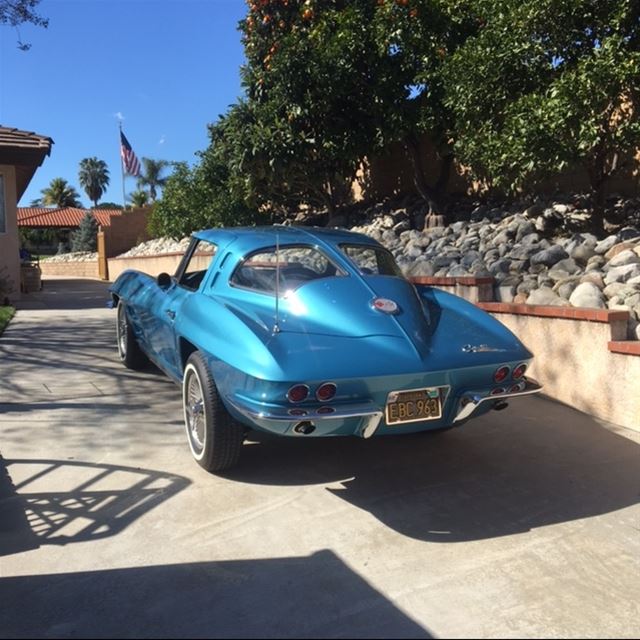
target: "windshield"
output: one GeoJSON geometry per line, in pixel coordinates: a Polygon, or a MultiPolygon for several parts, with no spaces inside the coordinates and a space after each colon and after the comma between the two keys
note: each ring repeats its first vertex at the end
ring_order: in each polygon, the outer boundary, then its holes
{"type": "Polygon", "coordinates": [[[383,248],[369,245],[349,244],[343,244],[339,247],[355,265],[362,275],[381,275],[403,277],[403,275],[390,252],[383,248]]]}

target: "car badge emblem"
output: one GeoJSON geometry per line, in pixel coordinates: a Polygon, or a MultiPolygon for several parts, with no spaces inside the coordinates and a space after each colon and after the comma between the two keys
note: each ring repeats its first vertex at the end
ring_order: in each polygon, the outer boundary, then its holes
{"type": "Polygon", "coordinates": [[[389,314],[393,314],[397,313],[398,309],[398,305],[393,301],[388,299],[381,298],[377,298],[373,300],[372,305],[373,308],[381,312],[389,314]]]}

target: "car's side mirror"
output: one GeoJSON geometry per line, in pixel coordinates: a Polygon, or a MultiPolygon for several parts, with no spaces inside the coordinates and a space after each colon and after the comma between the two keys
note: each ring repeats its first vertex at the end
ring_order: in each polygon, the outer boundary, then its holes
{"type": "Polygon", "coordinates": [[[157,282],[158,286],[162,289],[167,289],[171,286],[172,282],[172,278],[169,274],[162,272],[157,277],[157,282]]]}

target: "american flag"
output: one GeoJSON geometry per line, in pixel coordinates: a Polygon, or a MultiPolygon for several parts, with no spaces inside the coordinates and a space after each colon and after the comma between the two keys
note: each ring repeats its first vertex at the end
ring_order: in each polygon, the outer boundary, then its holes
{"type": "Polygon", "coordinates": [[[121,155],[125,171],[129,174],[136,177],[140,175],[140,163],[130,144],[122,131],[120,131],[121,141],[121,155]]]}

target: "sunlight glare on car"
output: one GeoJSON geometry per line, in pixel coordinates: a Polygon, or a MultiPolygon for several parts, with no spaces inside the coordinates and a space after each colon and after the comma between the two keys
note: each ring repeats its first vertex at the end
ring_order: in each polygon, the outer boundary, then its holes
{"type": "Polygon", "coordinates": [[[284,295],[284,299],[288,301],[289,305],[289,309],[292,314],[298,316],[302,316],[307,315],[308,311],[307,307],[300,299],[297,294],[295,290],[287,290],[284,295]]]}

